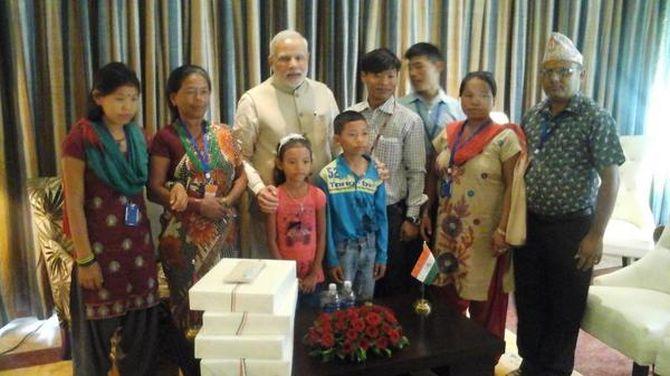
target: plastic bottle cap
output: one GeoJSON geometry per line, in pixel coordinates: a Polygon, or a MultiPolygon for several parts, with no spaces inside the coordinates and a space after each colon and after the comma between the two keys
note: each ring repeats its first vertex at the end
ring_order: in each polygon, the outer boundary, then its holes
{"type": "Polygon", "coordinates": [[[351,288],[352,284],[351,281],[347,280],[345,281],[344,282],[344,287],[347,288],[351,288]]]}
{"type": "Polygon", "coordinates": [[[336,284],[334,283],[330,283],[329,286],[329,290],[336,290],[337,288],[336,284]]]}

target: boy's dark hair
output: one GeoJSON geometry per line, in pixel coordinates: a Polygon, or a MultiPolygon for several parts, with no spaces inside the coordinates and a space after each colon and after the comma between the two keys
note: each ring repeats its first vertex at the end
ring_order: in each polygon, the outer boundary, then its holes
{"type": "Polygon", "coordinates": [[[491,91],[491,93],[495,98],[497,91],[497,87],[495,79],[492,73],[488,71],[476,71],[474,72],[470,72],[465,76],[461,82],[459,90],[459,96],[462,96],[465,89],[466,84],[471,80],[475,78],[479,79],[487,83],[491,91]]]}
{"type": "Polygon", "coordinates": [[[357,121],[362,121],[367,122],[364,116],[360,113],[356,111],[351,110],[347,110],[337,115],[334,120],[334,132],[336,135],[340,135],[344,129],[345,125],[350,122],[357,121]]]}
{"type": "Polygon", "coordinates": [[[211,92],[211,81],[209,75],[205,69],[197,65],[188,65],[183,65],[173,70],[169,75],[166,86],[166,96],[168,104],[168,107],[171,113],[173,121],[179,118],[179,113],[177,108],[173,104],[170,99],[171,94],[178,92],[181,88],[184,81],[187,77],[193,74],[197,74],[204,78],[207,83],[209,89],[211,92]]]}
{"type": "Polygon", "coordinates": [[[406,51],[404,55],[405,59],[409,60],[415,57],[425,56],[434,62],[439,61],[444,61],[444,57],[443,57],[439,48],[432,44],[424,42],[420,42],[413,45],[406,51]]]}
{"type": "Polygon", "coordinates": [[[140,92],[140,84],[135,72],[122,62],[113,62],[105,65],[96,72],[94,78],[92,88],[89,94],[88,105],[87,118],[92,121],[98,121],[102,119],[104,109],[95,102],[94,94],[101,96],[105,96],[110,94],[118,88],[122,86],[133,86],[140,92]]]}
{"type": "Polygon", "coordinates": [[[391,69],[399,70],[401,66],[401,62],[393,52],[386,48],[379,48],[366,53],[360,61],[360,71],[364,73],[379,73],[391,69]]]}

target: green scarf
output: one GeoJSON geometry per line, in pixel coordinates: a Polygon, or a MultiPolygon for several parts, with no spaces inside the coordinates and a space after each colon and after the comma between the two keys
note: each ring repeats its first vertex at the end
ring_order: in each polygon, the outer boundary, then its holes
{"type": "Polygon", "coordinates": [[[85,151],[88,165],[99,179],[111,187],[127,196],[131,196],[139,193],[148,181],[148,157],[146,141],[140,128],[134,123],[124,124],[124,131],[126,139],[128,154],[128,159],[122,153],[106,126],[97,122],[90,122],[92,127],[101,142],[99,146],[85,143],[85,151]]]}

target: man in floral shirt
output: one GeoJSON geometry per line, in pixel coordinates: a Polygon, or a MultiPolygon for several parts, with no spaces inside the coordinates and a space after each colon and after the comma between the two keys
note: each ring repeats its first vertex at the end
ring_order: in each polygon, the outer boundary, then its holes
{"type": "Polygon", "coordinates": [[[593,268],[601,259],[603,235],[614,205],[619,183],[619,166],[625,161],[612,116],[578,90],[584,75],[583,58],[570,39],[560,33],[552,33],[547,45],[541,69],[541,83],[548,98],[536,105],[525,115],[522,125],[527,136],[530,164],[526,175],[528,210],[527,244],[515,253],[514,260],[518,322],[517,344],[523,360],[521,367],[511,374],[520,375],[570,375],[574,365],[574,353],[593,268]]]}

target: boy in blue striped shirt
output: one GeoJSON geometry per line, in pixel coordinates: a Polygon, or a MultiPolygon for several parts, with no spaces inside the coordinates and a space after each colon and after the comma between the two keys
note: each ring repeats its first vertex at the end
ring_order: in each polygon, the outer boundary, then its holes
{"type": "Polygon", "coordinates": [[[334,121],[335,141],[341,145],[344,152],[322,169],[316,181],[317,185],[325,192],[327,199],[327,240],[326,263],[332,278],[338,282],[350,280],[359,300],[369,300],[373,297],[375,281],[384,275],[386,268],[388,237],[385,186],[369,156],[369,127],[363,115],[355,111],[345,111],[337,116],[334,121]]]}

